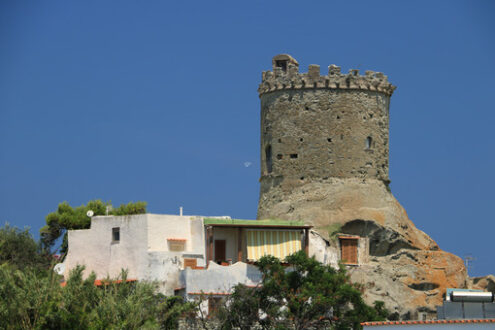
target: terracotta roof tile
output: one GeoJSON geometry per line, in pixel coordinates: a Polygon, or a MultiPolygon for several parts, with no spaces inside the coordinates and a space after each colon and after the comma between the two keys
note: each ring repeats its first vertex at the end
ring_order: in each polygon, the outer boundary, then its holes
{"type": "Polygon", "coordinates": [[[423,324],[441,324],[464,323],[495,323],[495,319],[462,319],[458,320],[438,320],[416,321],[386,321],[364,322],[360,325],[367,326],[373,326],[396,325],[400,325],[423,324]]]}

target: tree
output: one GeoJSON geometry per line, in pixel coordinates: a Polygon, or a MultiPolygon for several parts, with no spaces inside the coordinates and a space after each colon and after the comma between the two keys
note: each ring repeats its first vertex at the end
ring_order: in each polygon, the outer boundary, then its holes
{"type": "Polygon", "coordinates": [[[4,228],[0,228],[0,264],[3,264],[7,263],[17,269],[23,269],[27,267],[32,267],[38,269],[47,269],[51,262],[52,261],[51,256],[44,251],[39,243],[34,240],[28,229],[20,230],[22,229],[5,224],[4,228]]]}
{"type": "Polygon", "coordinates": [[[265,256],[259,260],[258,265],[262,275],[262,282],[260,286],[255,288],[249,288],[242,286],[235,287],[233,293],[223,306],[224,312],[218,313],[224,328],[229,329],[238,327],[247,329],[250,325],[249,320],[255,319],[264,328],[285,328],[304,329],[308,328],[357,329],[361,328],[360,323],[365,321],[380,320],[385,320],[387,313],[382,302],[376,302],[374,307],[368,306],[362,299],[358,286],[351,283],[344,267],[335,269],[328,265],[324,265],[313,258],[308,258],[302,250],[286,258],[286,262],[292,266],[285,268],[277,258],[270,256],[265,256]]]}
{"type": "Polygon", "coordinates": [[[157,284],[153,282],[126,282],[126,272],[122,271],[119,282],[114,279],[108,279],[104,281],[104,285],[98,287],[94,285],[95,276],[93,272],[88,278],[83,279],[83,267],[77,267],[71,273],[64,287],[60,286],[60,277],[52,271],[38,271],[32,268],[27,268],[22,271],[4,263],[0,268],[0,325],[0,329],[161,329],[178,329],[178,319],[193,309],[195,304],[185,302],[179,297],[166,297],[157,292],[157,284]]]}
{"type": "MultiPolygon", "coordinates": [[[[73,208],[65,201],[59,204],[56,211],[48,214],[46,217],[46,225],[40,229],[41,239],[42,245],[46,250],[50,251],[60,237],[64,235],[60,250],[61,253],[65,254],[67,250],[67,230],[76,229],[85,229],[90,228],[91,218],[87,216],[87,211],[92,210],[95,215],[106,215],[107,208],[111,206],[111,202],[103,202],[100,200],[93,200],[84,205],[73,208]]],[[[127,204],[122,204],[117,208],[109,210],[109,214],[114,215],[125,215],[146,213],[146,202],[131,202],[127,204]]]]}

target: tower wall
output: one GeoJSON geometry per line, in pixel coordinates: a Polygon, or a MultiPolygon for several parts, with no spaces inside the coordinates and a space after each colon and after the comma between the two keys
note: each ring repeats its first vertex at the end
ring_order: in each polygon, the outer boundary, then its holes
{"type": "Polygon", "coordinates": [[[387,81],[387,77],[381,73],[369,71],[363,76],[356,70],[352,70],[347,74],[342,74],[339,67],[333,65],[329,66],[328,75],[320,76],[320,66],[310,64],[308,73],[299,73],[297,61],[288,55],[279,55],[273,58],[273,71],[263,72],[262,81],[258,89],[261,101],[261,180],[260,201],[267,198],[271,189],[284,182],[299,186],[313,181],[324,182],[331,178],[341,178],[376,179],[388,184],[389,148],[389,107],[390,97],[395,88],[387,81]]]}

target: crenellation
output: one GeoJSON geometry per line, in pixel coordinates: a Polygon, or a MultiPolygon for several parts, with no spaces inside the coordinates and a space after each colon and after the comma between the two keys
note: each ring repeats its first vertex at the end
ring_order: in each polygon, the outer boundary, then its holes
{"type": "Polygon", "coordinates": [[[376,72],[369,70],[365,71],[365,75],[360,75],[358,69],[350,69],[347,74],[341,73],[341,68],[333,64],[328,67],[328,75],[324,76],[320,75],[320,65],[308,65],[308,73],[299,73],[299,65],[296,60],[285,54],[274,57],[273,64],[273,71],[265,71],[262,75],[262,81],[258,89],[260,95],[278,90],[314,88],[321,89],[348,89],[367,90],[380,92],[390,96],[394,91],[396,87],[389,83],[387,76],[380,72],[376,72]],[[284,61],[288,62],[285,64],[279,64],[284,61]]]}

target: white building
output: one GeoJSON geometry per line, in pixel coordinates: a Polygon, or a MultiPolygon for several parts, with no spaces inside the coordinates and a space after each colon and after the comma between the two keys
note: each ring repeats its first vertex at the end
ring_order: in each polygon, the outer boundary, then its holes
{"type": "Polygon", "coordinates": [[[84,277],[94,272],[98,280],[118,277],[123,269],[128,270],[128,279],[135,280],[158,281],[161,292],[167,295],[180,295],[189,300],[204,294],[213,300],[229,293],[238,282],[252,287],[261,282],[261,275],[253,263],[267,253],[282,259],[300,249],[322,262],[336,266],[341,258],[348,260],[347,264],[356,265],[367,261],[368,239],[348,235],[340,236],[339,246],[331,246],[315,232],[301,222],[278,220],[234,220],[227,217],[213,217],[147,214],[122,216],[93,216],[90,229],[72,230],[68,231],[68,252],[64,262],[64,275],[66,279],[71,271],[78,265],[85,265],[84,277]]]}
{"type": "Polygon", "coordinates": [[[98,279],[118,277],[122,269],[127,269],[129,279],[156,281],[160,283],[162,292],[169,295],[176,293],[185,295],[203,293],[226,293],[236,284],[256,285],[261,279],[256,267],[251,264],[267,253],[281,258],[302,249],[309,253],[309,227],[299,222],[278,221],[234,220],[223,218],[207,218],[196,216],[161,215],[153,214],[142,214],[125,216],[93,216],[90,229],[70,230],[68,234],[69,247],[65,262],[65,276],[78,265],[85,265],[84,277],[94,272],[98,279]]]}

